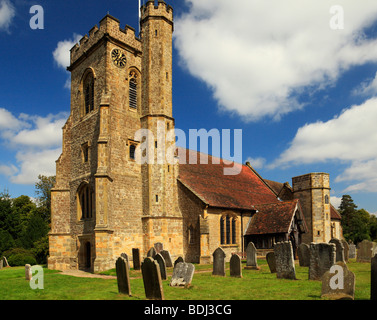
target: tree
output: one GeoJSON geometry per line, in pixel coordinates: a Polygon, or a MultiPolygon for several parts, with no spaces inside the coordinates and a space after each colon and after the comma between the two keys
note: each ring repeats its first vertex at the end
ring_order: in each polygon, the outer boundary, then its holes
{"type": "Polygon", "coordinates": [[[38,208],[40,213],[47,222],[49,223],[51,219],[51,190],[54,186],[56,181],[56,176],[49,176],[39,175],[38,177],[39,181],[35,184],[36,192],[38,199],[39,208],[38,208]]]}

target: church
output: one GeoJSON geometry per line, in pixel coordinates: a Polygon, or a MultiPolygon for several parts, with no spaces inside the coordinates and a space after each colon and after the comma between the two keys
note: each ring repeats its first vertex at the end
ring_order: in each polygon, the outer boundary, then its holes
{"type": "MultiPolygon", "coordinates": [[[[157,243],[161,243],[174,259],[180,256],[187,262],[200,263],[212,263],[212,252],[219,246],[223,248],[229,261],[232,253],[244,253],[248,243],[252,240],[261,255],[273,249],[274,242],[291,240],[294,250],[300,243],[327,242],[332,238],[342,238],[340,215],[330,203],[330,181],[327,173],[311,173],[292,178],[292,185],[263,179],[250,164],[233,164],[239,168],[237,175],[224,175],[224,168],[228,165],[221,159],[208,155],[208,163],[184,161],[195,158],[200,159],[201,152],[176,148],[174,139],[165,138],[164,144],[176,151],[173,163],[154,161],[141,163],[136,160],[147,137],[139,137],[136,133],[143,129],[156,135],[162,125],[167,131],[175,128],[172,101],[172,37],[174,28],[173,9],[162,0],[148,2],[141,7],[140,35],[131,27],[120,28],[120,21],[108,14],[71,49],[69,70],[71,74],[71,111],[63,129],[62,153],[56,163],[56,183],[51,192],[51,230],[49,234],[49,249],[48,268],[57,270],[84,269],[96,272],[114,268],[116,260],[123,252],[132,257],[132,248],[139,248],[142,258],[157,243]]],[[[148,148],[154,149],[154,158],[163,151],[160,141],[148,139],[148,148]]]]}

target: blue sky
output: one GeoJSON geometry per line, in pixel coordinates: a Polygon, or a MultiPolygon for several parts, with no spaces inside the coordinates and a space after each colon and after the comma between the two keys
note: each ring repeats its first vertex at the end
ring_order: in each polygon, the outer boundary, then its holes
{"type": "MultiPolygon", "coordinates": [[[[311,172],[326,172],[330,173],[332,202],[337,206],[342,194],[350,194],[358,206],[372,213],[377,213],[377,128],[377,1],[367,0],[357,3],[353,0],[322,1],[280,0],[263,1],[241,0],[235,2],[223,0],[171,0],[175,15],[173,66],[173,110],[177,128],[187,131],[191,129],[243,129],[242,162],[248,161],[266,179],[291,183],[291,177],[311,172]]],[[[0,0],[0,40],[1,44],[0,97],[0,190],[8,189],[13,198],[23,194],[34,196],[34,187],[38,174],[54,174],[55,162],[61,151],[61,128],[69,115],[70,107],[69,74],[65,69],[70,48],[108,13],[119,19],[123,27],[127,24],[138,30],[138,0],[88,1],[52,1],[0,0]],[[43,7],[44,28],[32,30],[30,26],[30,9],[34,4],[43,7]]]]}

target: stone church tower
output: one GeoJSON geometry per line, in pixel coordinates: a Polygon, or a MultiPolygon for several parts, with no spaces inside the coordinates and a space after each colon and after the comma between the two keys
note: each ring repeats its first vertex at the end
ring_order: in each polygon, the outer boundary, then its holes
{"type": "Polygon", "coordinates": [[[116,258],[124,252],[131,256],[132,248],[140,248],[142,257],[157,242],[163,242],[173,257],[183,254],[182,216],[179,210],[177,185],[178,165],[158,160],[164,159],[167,146],[174,146],[174,140],[166,139],[167,131],[174,129],[174,120],[172,116],[172,53],[173,9],[161,0],[156,4],[150,0],[141,9],[141,34],[138,38],[131,26],[121,30],[118,20],[108,15],[71,49],[71,63],[68,69],[71,73],[71,113],[63,129],[63,151],[56,163],[56,184],[52,192],[52,212],[51,231],[49,235],[50,251],[48,262],[49,268],[62,270],[83,268],[98,271],[113,268],[116,258]],[[146,152],[148,161],[141,165],[136,160],[146,152]],[[147,144],[148,148],[141,149],[147,144]]]}

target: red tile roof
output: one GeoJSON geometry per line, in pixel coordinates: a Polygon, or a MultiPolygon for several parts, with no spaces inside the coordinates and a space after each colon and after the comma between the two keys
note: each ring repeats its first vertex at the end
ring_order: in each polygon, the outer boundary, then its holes
{"type": "Polygon", "coordinates": [[[210,206],[224,208],[248,210],[253,210],[255,205],[267,203],[277,203],[279,202],[274,193],[257,173],[249,167],[238,163],[234,164],[234,171],[238,173],[237,175],[224,175],[224,168],[231,168],[233,164],[229,166],[221,159],[215,157],[209,156],[208,157],[208,164],[202,164],[199,155],[207,156],[199,152],[180,148],[179,152],[187,157],[186,158],[180,157],[179,174],[179,181],[204,202],[210,206]],[[194,163],[190,160],[195,159],[194,163]]]}
{"type": "MultiPolygon", "coordinates": [[[[288,233],[295,213],[296,213],[296,208],[300,210],[299,202],[298,199],[293,200],[269,204],[256,205],[257,213],[252,216],[245,235],[269,234],[278,233],[288,233]]],[[[306,226],[305,221],[300,211],[297,218],[302,219],[302,229],[306,231],[307,230],[306,226]]]]}
{"type": "Polygon", "coordinates": [[[336,208],[332,206],[334,205],[330,205],[330,210],[331,220],[341,220],[341,216],[339,212],[335,209],[336,208]]]}

